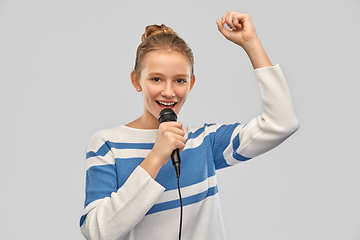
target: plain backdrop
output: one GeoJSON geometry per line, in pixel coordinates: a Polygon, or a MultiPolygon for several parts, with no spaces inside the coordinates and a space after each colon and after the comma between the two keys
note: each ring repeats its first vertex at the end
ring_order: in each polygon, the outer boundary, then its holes
{"type": "Polygon", "coordinates": [[[251,14],[259,37],[272,62],[280,64],[286,77],[301,126],[297,132],[280,146],[263,155],[234,167],[218,171],[219,190],[228,239],[266,240],[351,240],[360,239],[360,166],[358,153],[359,143],[359,112],[360,0],[314,0],[292,1],[285,0],[217,1],[207,0],[157,1],[33,0],[0,0],[0,145],[1,151],[0,184],[1,196],[0,239],[32,239],[43,240],[83,239],[78,224],[83,210],[85,178],[85,154],[88,141],[92,134],[98,130],[128,123],[142,114],[142,96],[132,87],[129,76],[134,64],[136,49],[146,25],[166,23],[188,42],[195,55],[195,72],[197,81],[179,116],[179,121],[188,124],[248,122],[261,112],[261,101],[255,76],[248,58],[242,49],[224,38],[218,31],[215,21],[229,10],[251,14]]]}

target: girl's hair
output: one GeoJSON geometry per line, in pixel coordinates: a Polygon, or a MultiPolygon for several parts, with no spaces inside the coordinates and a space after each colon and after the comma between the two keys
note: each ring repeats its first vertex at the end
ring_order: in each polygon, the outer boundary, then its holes
{"type": "Polygon", "coordinates": [[[138,46],[136,56],[135,66],[134,70],[139,77],[141,72],[142,66],[142,61],[145,55],[151,51],[160,50],[170,50],[168,51],[174,50],[179,52],[187,56],[191,64],[191,77],[194,72],[194,59],[192,51],[185,41],[181,38],[170,28],[163,24],[161,25],[150,25],[145,28],[145,33],[141,36],[142,43],[138,46]]]}

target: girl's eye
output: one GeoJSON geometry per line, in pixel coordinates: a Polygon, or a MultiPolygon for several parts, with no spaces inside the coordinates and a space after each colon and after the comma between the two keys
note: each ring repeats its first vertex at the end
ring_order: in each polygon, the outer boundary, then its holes
{"type": "Polygon", "coordinates": [[[154,77],[156,78],[152,78],[152,81],[159,82],[160,80],[160,78],[154,77]]]}
{"type": "Polygon", "coordinates": [[[177,83],[185,83],[187,81],[184,79],[177,79],[177,83]]]}

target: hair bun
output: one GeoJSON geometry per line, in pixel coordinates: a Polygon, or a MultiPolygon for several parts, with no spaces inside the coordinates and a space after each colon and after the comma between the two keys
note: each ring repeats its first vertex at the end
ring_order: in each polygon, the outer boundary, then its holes
{"type": "Polygon", "coordinates": [[[159,25],[153,24],[155,25],[150,25],[145,28],[145,33],[142,35],[141,40],[142,42],[151,37],[152,36],[159,34],[165,33],[168,34],[173,34],[177,35],[171,28],[164,25],[165,24],[159,25]]]}

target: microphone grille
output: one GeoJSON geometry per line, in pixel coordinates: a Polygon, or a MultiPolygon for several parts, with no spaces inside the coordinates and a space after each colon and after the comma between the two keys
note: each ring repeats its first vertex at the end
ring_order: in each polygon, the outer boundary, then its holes
{"type": "Polygon", "coordinates": [[[159,115],[159,120],[158,118],[160,125],[163,122],[173,121],[177,121],[177,116],[173,110],[169,108],[166,108],[162,110],[159,115]]]}

